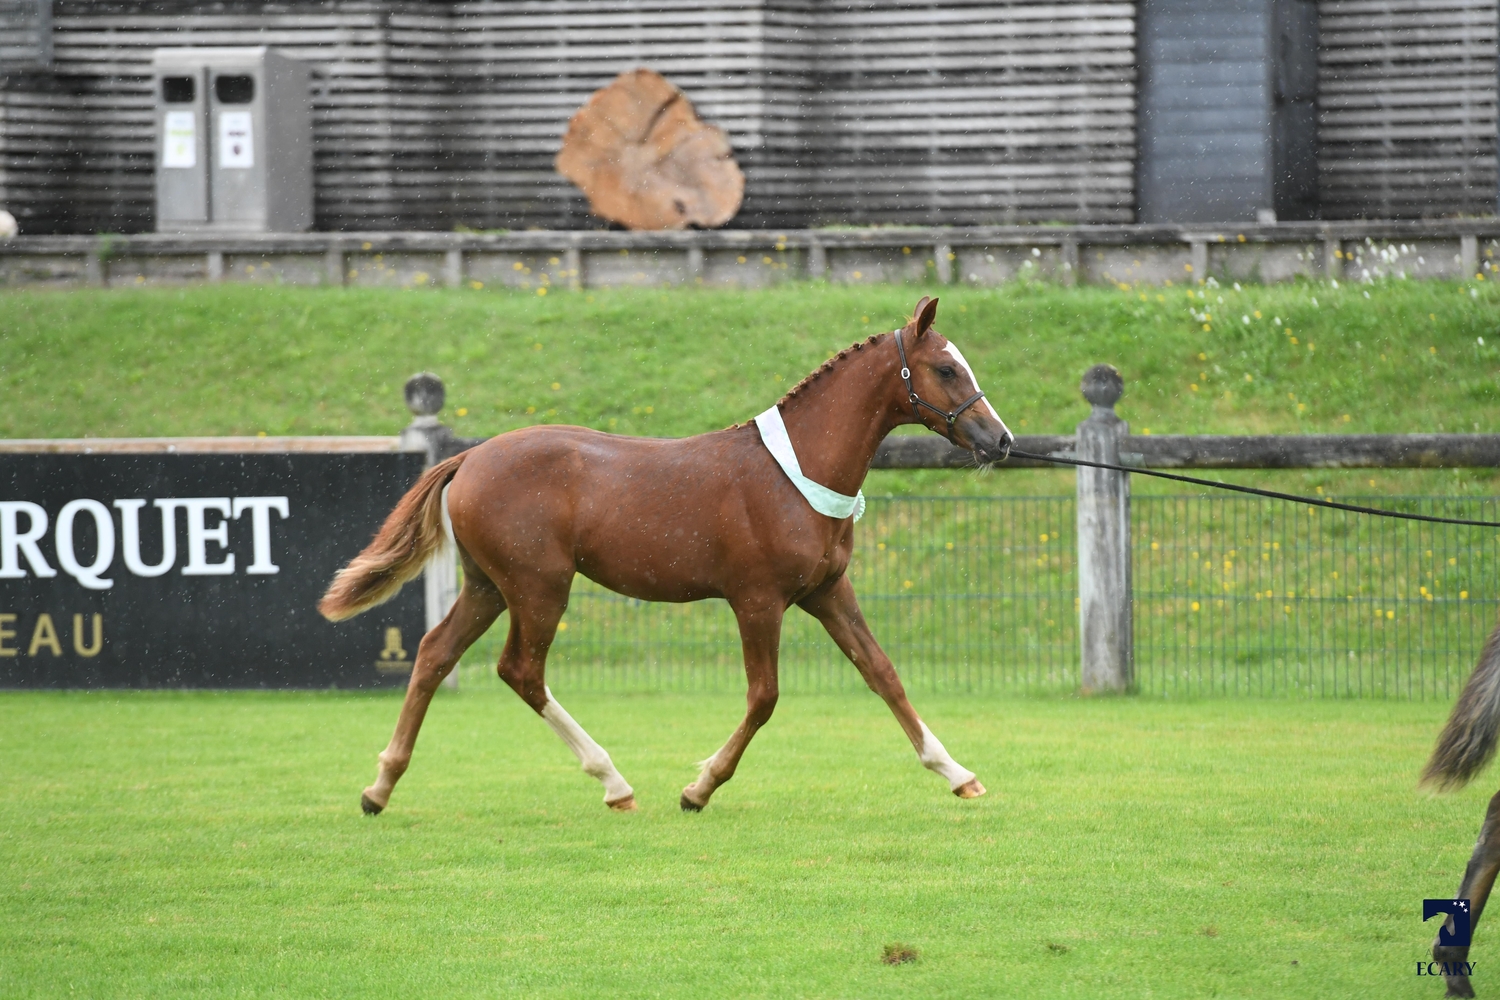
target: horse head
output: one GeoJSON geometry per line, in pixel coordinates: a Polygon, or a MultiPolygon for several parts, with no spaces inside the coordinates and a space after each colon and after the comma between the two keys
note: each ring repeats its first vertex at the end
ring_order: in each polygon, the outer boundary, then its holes
{"type": "Polygon", "coordinates": [[[923,297],[917,306],[912,319],[896,336],[898,347],[902,352],[903,377],[909,402],[916,420],[948,438],[956,445],[972,452],[980,463],[1001,462],[1008,456],[1014,437],[978,385],[977,377],[957,345],[946,339],[933,328],[938,302],[936,298],[923,297]]]}

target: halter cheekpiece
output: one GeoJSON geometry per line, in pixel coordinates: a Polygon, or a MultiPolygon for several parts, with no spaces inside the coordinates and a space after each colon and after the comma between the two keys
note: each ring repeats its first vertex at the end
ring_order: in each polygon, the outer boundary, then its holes
{"type": "Polygon", "coordinates": [[[926,407],[946,420],[946,436],[952,443],[955,421],[963,412],[986,396],[982,390],[976,392],[954,410],[950,412],[923,400],[915,390],[902,339],[902,329],[897,329],[893,334],[900,358],[901,365],[900,374],[905,384],[914,417],[920,422],[921,416],[918,407],[926,407]]]}

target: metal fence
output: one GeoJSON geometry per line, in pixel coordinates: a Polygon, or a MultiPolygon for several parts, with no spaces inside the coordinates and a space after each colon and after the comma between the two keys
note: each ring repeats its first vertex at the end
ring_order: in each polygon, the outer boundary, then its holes
{"type": "MultiPolygon", "coordinates": [[[[1249,497],[1136,496],[1132,516],[1136,675],[1139,690],[1156,696],[1253,695],[1443,699],[1455,696],[1496,616],[1500,595],[1500,530],[1388,520],[1249,497]]],[[[1039,692],[1075,690],[1080,681],[1074,496],[963,498],[873,498],[858,529],[850,574],[872,628],[912,691],[1039,692]]],[[[743,691],[744,677],[735,619],[722,600],[670,606],[621,598],[579,577],[547,669],[555,690],[670,691],[743,691]]],[[[813,619],[793,608],[784,625],[779,672],[784,692],[858,690],[863,681],[813,619]]],[[[1500,519],[1500,497],[1347,498],[1411,511],[1477,519],[1500,519]]],[[[506,625],[504,618],[465,659],[463,684],[498,684],[493,671],[506,625]]]]}

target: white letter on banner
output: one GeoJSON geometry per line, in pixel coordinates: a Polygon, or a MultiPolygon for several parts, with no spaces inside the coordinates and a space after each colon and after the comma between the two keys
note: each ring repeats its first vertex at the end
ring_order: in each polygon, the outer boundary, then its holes
{"type": "Polygon", "coordinates": [[[215,540],[221,548],[228,548],[228,521],[223,519],[217,527],[208,530],[205,525],[205,511],[216,510],[226,519],[230,516],[231,504],[229,497],[216,498],[188,498],[179,500],[186,513],[188,553],[188,562],[182,571],[182,575],[232,575],[235,568],[235,556],[230,552],[223,562],[209,564],[206,560],[206,542],[215,540]]]}
{"type": "Polygon", "coordinates": [[[279,574],[279,567],[271,561],[270,527],[269,512],[274,508],[284,520],[289,516],[289,499],[284,496],[274,497],[236,497],[233,501],[233,517],[237,520],[246,509],[252,511],[253,549],[253,563],[245,569],[247,574],[279,574]]]}
{"type": "Polygon", "coordinates": [[[87,589],[96,590],[111,589],[113,580],[101,578],[100,574],[108,569],[114,558],[115,533],[113,520],[109,510],[99,500],[79,499],[70,502],[63,507],[58,516],[55,537],[57,555],[61,568],[87,589]],[[74,521],[79,512],[89,513],[94,519],[98,537],[97,552],[93,564],[85,566],[78,561],[75,550],[74,521]]]}
{"type": "Polygon", "coordinates": [[[154,566],[145,564],[140,556],[139,512],[146,502],[142,499],[116,499],[113,505],[121,511],[122,555],[127,568],[135,575],[148,578],[160,576],[168,572],[176,562],[175,510],[182,505],[182,501],[173,499],[155,500],[153,505],[161,510],[162,522],[162,560],[154,566]]]}
{"type": "Polygon", "coordinates": [[[55,577],[57,573],[45,560],[35,542],[45,534],[48,524],[47,512],[40,505],[25,501],[0,501],[0,578],[9,579],[25,578],[27,574],[19,565],[19,555],[24,554],[33,571],[38,577],[47,578],[55,577]],[[22,512],[29,517],[28,530],[23,534],[18,531],[18,516],[22,512]]]}

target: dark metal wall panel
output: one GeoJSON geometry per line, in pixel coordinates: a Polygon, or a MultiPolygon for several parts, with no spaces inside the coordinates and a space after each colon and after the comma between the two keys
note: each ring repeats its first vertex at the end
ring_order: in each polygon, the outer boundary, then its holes
{"type": "Polygon", "coordinates": [[[0,0],[0,74],[43,69],[51,63],[51,0],[0,0]]]}
{"type": "Polygon", "coordinates": [[[1316,121],[1317,12],[1312,0],[1144,0],[1139,9],[1141,83],[1138,218],[1144,222],[1208,222],[1302,220],[1317,218],[1316,121]]]}
{"type": "Polygon", "coordinates": [[[1318,191],[1316,102],[1317,98],[1318,14],[1315,0],[1272,0],[1272,92],[1271,129],[1273,208],[1280,221],[1316,220],[1320,214],[1318,191]]]}
{"type": "Polygon", "coordinates": [[[1496,209],[1497,3],[1493,0],[1323,0],[1319,5],[1321,38],[1318,99],[1320,199],[1324,218],[1414,218],[1495,213],[1496,209]]]}
{"type": "Polygon", "coordinates": [[[1272,81],[1269,69],[1273,51],[1271,0],[1144,0],[1139,9],[1141,81],[1138,216],[1141,222],[1219,222],[1256,220],[1258,212],[1273,211],[1272,81]]]}

